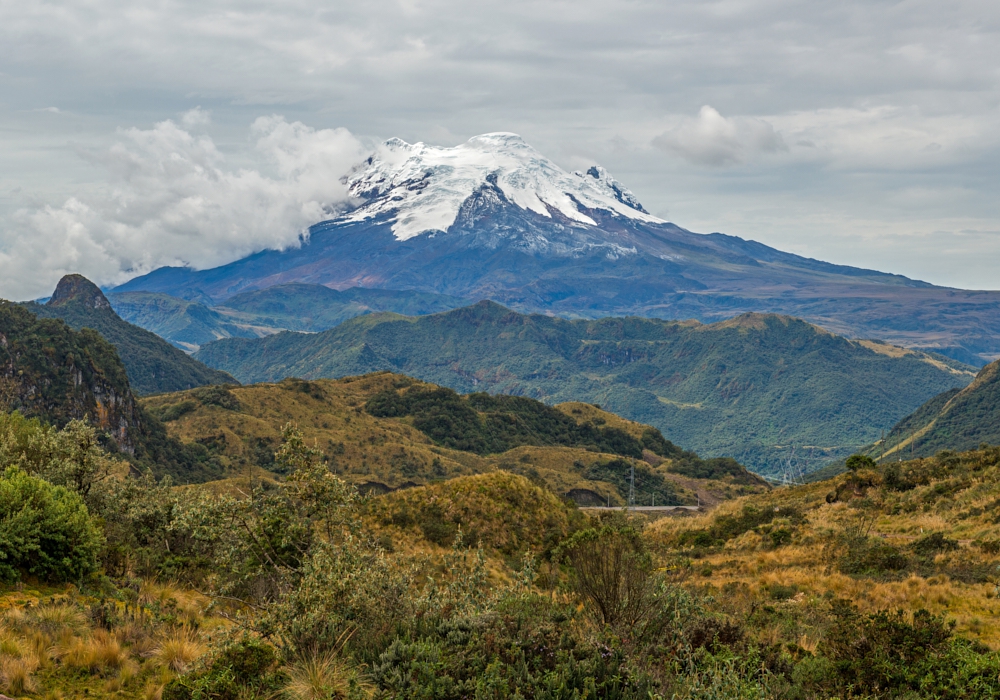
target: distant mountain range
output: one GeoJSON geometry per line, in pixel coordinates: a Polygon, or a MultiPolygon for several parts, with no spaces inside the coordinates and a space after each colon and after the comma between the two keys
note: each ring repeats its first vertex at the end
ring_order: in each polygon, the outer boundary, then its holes
{"type": "MultiPolygon", "coordinates": [[[[630,191],[599,167],[568,174],[512,134],[486,134],[453,149],[389,140],[347,177],[348,188],[358,206],[331,220],[315,225],[300,248],[267,250],[215,269],[160,268],[113,291],[158,293],[208,305],[226,303],[241,293],[292,283],[320,284],[337,290],[361,287],[413,291],[470,300],[491,299],[518,310],[581,318],[621,315],[714,321],[753,311],[794,315],[850,338],[877,338],[903,346],[934,351],[980,366],[1000,355],[1000,293],[942,288],[890,274],[830,264],[781,252],[765,245],[722,234],[696,234],[648,214],[630,191]]],[[[230,312],[220,311],[219,327],[229,324],[228,335],[258,333],[230,312]]],[[[123,297],[120,308],[136,302],[123,297]]],[[[336,322],[336,312],[322,322],[336,322]]]]}
{"type": "Polygon", "coordinates": [[[24,304],[24,308],[39,317],[62,319],[73,329],[92,328],[114,346],[127,372],[131,389],[140,395],[181,390],[212,384],[235,383],[235,378],[225,373],[208,367],[176,348],[154,333],[127,322],[117,315],[108,300],[98,287],[81,275],[67,275],[62,278],[52,296],[44,305],[33,303],[24,304]]]}
{"type": "Polygon", "coordinates": [[[260,337],[284,330],[314,332],[326,330],[349,318],[379,311],[387,311],[417,315],[453,309],[468,304],[465,300],[429,293],[357,288],[339,291],[321,285],[293,283],[246,292],[231,297],[222,304],[213,306],[152,292],[129,292],[108,294],[109,303],[122,319],[153,332],[185,351],[193,352],[203,344],[227,337],[260,337]]]}
{"type": "Polygon", "coordinates": [[[226,339],[204,346],[194,357],[245,382],[275,381],[290,376],[305,378],[338,377],[382,370],[400,372],[464,392],[483,391],[527,396],[551,403],[570,400],[592,402],[629,419],[653,425],[669,439],[708,457],[732,456],[758,473],[778,475],[789,469],[810,471],[873,441],[913,409],[940,392],[969,384],[975,370],[950,359],[870,341],[851,341],[790,317],[751,314],[711,325],[630,317],[572,321],[541,315],[522,315],[489,301],[469,307],[415,318],[381,312],[350,320],[319,334],[282,333],[259,339],[226,339]]]}

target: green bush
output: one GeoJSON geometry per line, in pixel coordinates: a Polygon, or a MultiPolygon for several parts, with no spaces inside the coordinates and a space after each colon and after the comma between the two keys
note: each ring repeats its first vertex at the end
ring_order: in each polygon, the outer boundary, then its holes
{"type": "Polygon", "coordinates": [[[447,447],[483,454],[500,453],[522,445],[592,447],[600,451],[637,458],[641,457],[644,444],[650,444],[660,450],[669,450],[669,445],[659,434],[659,441],[650,432],[642,442],[620,429],[588,423],[580,424],[559,410],[538,401],[523,397],[474,393],[464,397],[449,389],[415,386],[402,391],[387,391],[374,395],[366,404],[366,411],[377,417],[413,417],[413,425],[437,443],[447,447]]]}
{"type": "Polygon", "coordinates": [[[870,456],[859,454],[854,454],[847,458],[845,465],[848,470],[853,471],[857,471],[863,469],[872,469],[876,468],[876,463],[870,456]]]}
{"type": "Polygon", "coordinates": [[[897,548],[876,538],[860,538],[848,543],[847,550],[839,562],[839,570],[843,573],[858,576],[880,577],[893,572],[901,572],[907,569],[910,564],[909,559],[897,548]]]}
{"type": "Polygon", "coordinates": [[[1000,697],[1000,658],[983,645],[952,637],[952,625],[925,610],[918,610],[910,618],[901,611],[881,611],[863,616],[846,601],[835,601],[833,608],[834,622],[819,650],[831,663],[825,666],[825,678],[814,676],[809,680],[826,691],[823,697],[850,689],[855,696],[868,695],[879,697],[931,697],[943,700],[986,700],[1000,697]]]}
{"type": "Polygon", "coordinates": [[[626,654],[619,644],[579,637],[574,609],[541,596],[507,599],[494,611],[485,615],[447,619],[419,638],[397,638],[372,665],[371,676],[386,698],[439,700],[529,698],[549,700],[581,698],[605,698],[611,700],[646,700],[652,696],[648,681],[629,667],[626,654]]]}
{"type": "Polygon", "coordinates": [[[16,580],[24,573],[49,582],[75,581],[95,570],[103,539],[100,531],[91,518],[81,497],[68,489],[29,475],[18,468],[7,468],[0,478],[0,576],[7,580],[16,580]]]}
{"type": "Polygon", "coordinates": [[[682,546],[718,546],[747,532],[769,524],[779,518],[785,524],[778,528],[771,528],[767,534],[775,548],[791,541],[793,532],[792,528],[803,523],[805,519],[800,510],[793,506],[778,508],[758,508],[749,504],[739,513],[718,516],[710,528],[686,530],[679,537],[678,543],[682,546]]]}
{"type": "Polygon", "coordinates": [[[240,407],[239,401],[226,385],[214,385],[197,388],[192,392],[195,398],[205,406],[216,406],[228,410],[238,410],[240,407]]]}
{"type": "Polygon", "coordinates": [[[283,684],[284,678],[277,668],[278,657],[273,647],[255,639],[243,638],[224,647],[206,668],[174,679],[165,686],[161,698],[165,700],[238,700],[249,697],[273,697],[283,684]]]}

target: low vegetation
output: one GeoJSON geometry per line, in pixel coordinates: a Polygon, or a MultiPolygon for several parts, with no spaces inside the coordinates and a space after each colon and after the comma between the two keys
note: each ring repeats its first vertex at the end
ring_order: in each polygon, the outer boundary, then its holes
{"type": "MultiPolygon", "coordinates": [[[[702,514],[655,519],[623,510],[586,512],[549,485],[544,475],[562,466],[564,476],[641,466],[680,489],[691,479],[664,468],[675,462],[652,451],[648,428],[577,404],[537,413],[512,435],[600,436],[610,427],[621,445],[640,440],[642,459],[569,445],[521,445],[493,456],[444,448],[410,422],[414,416],[373,417],[364,406],[374,397],[439,391],[394,375],[380,374],[337,382],[293,382],[261,387],[211,387],[146,400],[147,410],[164,413],[190,401],[168,425],[188,438],[212,423],[226,445],[237,430],[286,411],[325,431],[355,426],[368,459],[406,447],[408,457],[437,455],[443,468],[468,471],[379,495],[347,480],[348,452],[289,423],[273,427],[273,442],[232,441],[240,450],[217,450],[217,459],[247,459],[228,479],[176,487],[104,450],[93,427],[77,420],[58,430],[12,413],[0,419],[0,574],[0,693],[24,698],[106,697],[181,700],[268,698],[613,698],[628,700],[871,698],[1000,699],[999,597],[1000,447],[883,464],[859,454],[847,460],[848,472],[829,482],[750,493],[702,514]],[[502,457],[521,471],[480,468],[502,457]],[[592,432],[579,433],[563,419],[592,424],[592,432]],[[565,459],[586,455],[593,461],[565,467],[565,459]],[[254,456],[267,450],[267,470],[254,456]]],[[[443,395],[434,407],[467,401],[473,427],[500,404],[443,395]]]]}
{"type": "Polygon", "coordinates": [[[294,420],[333,471],[362,490],[380,492],[438,482],[455,476],[488,473],[498,469],[520,474],[559,495],[587,505],[622,505],[628,498],[630,473],[635,468],[637,496],[641,503],[697,504],[699,488],[722,499],[768,489],[767,484],[731,459],[705,460],[668,442],[654,428],[624,420],[589,404],[569,403],[551,407],[531,399],[477,394],[463,397],[447,389],[386,372],[338,380],[295,381],[239,387],[207,387],[144,399],[143,408],[165,423],[170,437],[178,439],[207,464],[216,464],[226,477],[243,476],[257,469],[274,471],[273,452],[281,437],[277,428],[283,421],[294,420]]]}

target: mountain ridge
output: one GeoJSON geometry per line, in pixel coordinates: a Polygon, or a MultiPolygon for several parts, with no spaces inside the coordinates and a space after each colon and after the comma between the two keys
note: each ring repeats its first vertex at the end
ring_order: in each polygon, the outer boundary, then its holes
{"type": "Polygon", "coordinates": [[[835,335],[793,317],[759,314],[710,325],[631,317],[573,321],[542,315],[525,315],[489,301],[420,318],[376,313],[346,321],[333,329],[317,334],[282,333],[255,340],[229,339],[207,345],[195,355],[209,365],[225,369],[245,381],[274,381],[289,376],[310,378],[344,376],[384,370],[400,372],[460,391],[523,395],[553,403],[570,400],[598,403],[621,416],[657,427],[669,439],[711,457],[731,456],[758,472],[771,473],[782,470],[792,444],[812,446],[812,467],[844,455],[871,441],[937,392],[971,382],[974,372],[960,363],[901,348],[890,354],[835,335]]]}
{"type": "Polygon", "coordinates": [[[709,323],[748,312],[774,312],[800,317],[846,337],[878,339],[907,347],[930,350],[981,366],[1000,355],[1000,293],[949,289],[897,275],[827,263],[784,252],[728,234],[698,234],[646,214],[634,195],[597,165],[585,172],[567,173],[510,134],[480,136],[475,144],[443,149],[398,141],[387,143],[345,180],[359,206],[312,227],[298,248],[264,251],[209,270],[164,267],[115,288],[116,292],[155,292],[216,304],[242,292],[290,283],[320,284],[337,290],[360,287],[442,294],[472,301],[489,299],[523,312],[550,313],[570,318],[634,315],[655,318],[693,318],[709,323]]]}
{"type": "Polygon", "coordinates": [[[186,300],[154,292],[139,292],[109,293],[109,299],[113,308],[123,319],[155,333],[176,346],[188,352],[196,351],[203,344],[226,337],[259,337],[284,330],[315,332],[326,330],[349,318],[379,311],[395,311],[417,315],[456,308],[468,301],[441,295],[359,288],[336,290],[320,285],[293,283],[238,293],[220,305],[208,306],[196,300],[186,300]]]}
{"type": "Polygon", "coordinates": [[[62,278],[47,303],[43,305],[32,302],[24,304],[24,308],[39,317],[63,319],[72,329],[92,328],[115,347],[128,374],[131,387],[138,395],[176,390],[211,384],[234,383],[235,379],[226,373],[210,368],[190,357],[155,334],[125,321],[117,315],[108,299],[98,287],[81,275],[71,274],[62,278]]]}

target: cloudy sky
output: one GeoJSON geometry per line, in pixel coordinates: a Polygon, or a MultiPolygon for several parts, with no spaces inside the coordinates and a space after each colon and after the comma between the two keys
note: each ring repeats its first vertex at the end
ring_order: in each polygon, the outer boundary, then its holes
{"type": "Polygon", "coordinates": [[[944,285],[1000,289],[1000,3],[990,0],[805,2],[792,0],[550,1],[368,0],[362,3],[278,0],[0,0],[0,296],[21,299],[48,294],[61,273],[78,270],[107,285],[164,264],[218,265],[266,246],[294,245],[301,230],[337,207],[345,197],[338,178],[376,142],[392,136],[449,146],[488,131],[514,131],[566,169],[600,162],[635,192],[648,210],[692,230],[727,232],[811,257],[896,272],[944,285]]]}

